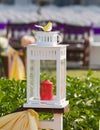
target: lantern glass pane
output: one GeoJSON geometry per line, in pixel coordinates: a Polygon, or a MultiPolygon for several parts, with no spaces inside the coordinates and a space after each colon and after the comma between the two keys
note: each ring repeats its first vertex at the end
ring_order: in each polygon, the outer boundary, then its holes
{"type": "Polygon", "coordinates": [[[56,61],[54,60],[41,60],[40,62],[41,72],[54,72],[56,68],[56,61]]]}
{"type": "Polygon", "coordinates": [[[39,80],[40,72],[39,68],[40,66],[39,65],[40,61],[38,60],[30,60],[29,74],[28,76],[30,77],[28,77],[29,81],[28,79],[29,84],[28,82],[29,88],[28,86],[29,91],[28,89],[29,94],[29,98],[31,98],[31,100],[36,99],[36,100],[40,98],[40,78],[39,80]]]}
{"type": "Polygon", "coordinates": [[[34,96],[33,95],[33,89],[34,81],[33,83],[34,75],[34,61],[32,59],[30,62],[30,73],[29,78],[30,76],[29,80],[30,78],[30,97],[34,96]]]}
{"type": "Polygon", "coordinates": [[[41,75],[40,79],[41,81],[46,80],[50,80],[53,84],[54,89],[53,94],[56,95],[56,60],[41,60],[40,63],[40,75],[41,75]]]}

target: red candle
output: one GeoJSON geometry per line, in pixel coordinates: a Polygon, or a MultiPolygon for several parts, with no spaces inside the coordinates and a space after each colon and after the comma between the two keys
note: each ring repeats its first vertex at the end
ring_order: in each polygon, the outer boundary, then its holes
{"type": "Polygon", "coordinates": [[[43,100],[52,100],[53,98],[53,83],[48,80],[46,80],[40,83],[40,99],[43,100]]]}

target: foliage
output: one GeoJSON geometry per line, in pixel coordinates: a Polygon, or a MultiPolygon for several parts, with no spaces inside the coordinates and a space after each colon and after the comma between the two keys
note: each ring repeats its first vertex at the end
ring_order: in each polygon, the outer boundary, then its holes
{"type": "MultiPolygon", "coordinates": [[[[100,95],[100,88],[99,90],[100,84],[100,79],[98,78],[93,77],[92,71],[88,71],[87,76],[84,78],[74,77],[68,76],[66,77],[67,85],[67,90],[66,88],[67,93],[66,97],[69,102],[69,111],[64,114],[63,119],[64,119],[63,122],[64,126],[63,130],[98,130],[99,123],[100,117],[100,95]]],[[[0,116],[6,115],[19,107],[24,103],[26,99],[25,100],[26,94],[25,96],[26,90],[26,81],[19,81],[4,79],[0,79],[0,116]]],[[[47,77],[49,76],[45,74],[43,75],[41,75],[41,81],[45,79],[49,79],[51,81],[55,83],[56,80],[54,75],[51,75],[51,77],[47,77]]],[[[52,118],[52,115],[50,114],[45,114],[40,113],[40,118],[43,119],[48,119],[52,118]]]]}
{"type": "Polygon", "coordinates": [[[64,114],[64,130],[94,130],[98,130],[100,117],[100,79],[98,78],[93,77],[91,71],[89,71],[84,79],[80,79],[79,77],[71,77],[67,76],[67,98],[69,101],[69,112],[64,114]]]}
{"type": "Polygon", "coordinates": [[[10,80],[2,78],[0,80],[0,116],[6,115],[6,114],[10,113],[15,110],[19,107],[21,107],[23,103],[24,103],[26,99],[25,97],[26,91],[25,86],[26,88],[26,81],[17,81],[13,79],[14,80],[10,80]]]}

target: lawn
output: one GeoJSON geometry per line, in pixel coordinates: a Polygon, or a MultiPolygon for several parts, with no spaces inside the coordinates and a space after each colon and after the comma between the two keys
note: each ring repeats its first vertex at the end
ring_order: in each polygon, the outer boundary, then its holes
{"type": "MultiPolygon", "coordinates": [[[[100,70],[87,70],[73,69],[68,69],[66,72],[67,75],[73,77],[86,78],[86,77],[89,71],[92,75],[92,77],[99,78],[100,78],[100,70]]],[[[48,71],[43,71],[43,73],[47,73],[51,75],[55,76],[56,72],[55,74],[55,70],[50,70],[48,71]]]]}
{"type": "MultiPolygon", "coordinates": [[[[67,70],[67,75],[74,77],[82,77],[82,78],[86,77],[87,73],[89,70],[67,70]]],[[[93,74],[92,76],[98,78],[100,78],[100,70],[91,70],[93,74]]]]}

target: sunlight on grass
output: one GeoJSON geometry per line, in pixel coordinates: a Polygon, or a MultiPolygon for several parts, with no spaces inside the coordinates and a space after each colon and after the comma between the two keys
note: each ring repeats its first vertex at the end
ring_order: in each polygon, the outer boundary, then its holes
{"type": "MultiPolygon", "coordinates": [[[[89,70],[79,70],[73,69],[75,70],[67,70],[66,73],[68,76],[74,77],[85,78],[87,75],[89,70]]],[[[99,78],[100,78],[100,70],[91,70],[92,72],[92,77],[99,78]]],[[[52,70],[48,71],[44,71],[43,73],[47,73],[51,75],[55,76],[56,74],[55,70],[50,71],[52,70]]]]}
{"type": "MultiPolygon", "coordinates": [[[[75,77],[79,77],[83,78],[87,75],[88,71],[89,70],[67,70],[67,75],[70,76],[75,77]]],[[[92,70],[93,74],[93,78],[94,77],[100,78],[100,70],[92,70]]]]}

